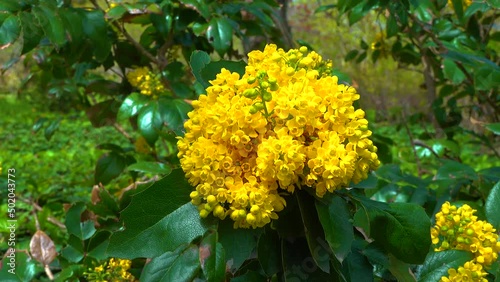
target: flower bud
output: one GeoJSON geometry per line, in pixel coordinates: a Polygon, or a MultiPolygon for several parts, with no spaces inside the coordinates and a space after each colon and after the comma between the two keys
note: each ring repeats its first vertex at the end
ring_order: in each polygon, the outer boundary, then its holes
{"type": "Polygon", "coordinates": [[[259,213],[260,209],[260,207],[256,205],[253,205],[250,210],[250,211],[252,214],[256,214],[259,213]]]}
{"type": "Polygon", "coordinates": [[[262,81],[260,84],[260,85],[263,89],[267,89],[270,85],[267,81],[262,81]]]}
{"type": "Polygon", "coordinates": [[[256,102],[253,104],[253,108],[254,106],[257,110],[258,111],[262,110],[263,108],[264,110],[265,105],[261,102],[256,102]]]}
{"type": "Polygon", "coordinates": [[[268,102],[272,100],[272,94],[266,91],[263,94],[262,99],[263,101],[268,102]]]}
{"type": "Polygon", "coordinates": [[[256,79],[255,77],[248,77],[247,79],[247,83],[250,84],[251,84],[255,83],[256,79]]]}
{"type": "Polygon", "coordinates": [[[243,92],[243,96],[247,97],[245,98],[255,99],[258,95],[258,91],[254,88],[249,88],[251,89],[247,89],[243,92]]]}
{"type": "Polygon", "coordinates": [[[300,52],[303,53],[307,53],[308,49],[306,46],[301,46],[299,49],[300,52]]]}
{"type": "Polygon", "coordinates": [[[204,209],[203,209],[201,210],[200,211],[200,216],[201,218],[205,218],[209,215],[209,211],[208,211],[204,209]]]}

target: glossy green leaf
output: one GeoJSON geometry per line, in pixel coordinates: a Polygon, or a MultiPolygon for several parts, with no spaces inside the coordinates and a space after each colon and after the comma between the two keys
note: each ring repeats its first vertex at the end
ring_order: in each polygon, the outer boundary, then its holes
{"type": "Polygon", "coordinates": [[[47,120],[48,122],[48,119],[44,117],[38,119],[37,120],[34,124],[32,128],[32,131],[35,133],[39,131],[43,126],[43,125],[47,120]]]}
{"type": "Polygon", "coordinates": [[[191,54],[190,60],[190,64],[192,72],[194,76],[199,83],[203,85],[203,89],[209,86],[210,85],[208,81],[209,80],[204,80],[201,74],[201,70],[205,68],[207,64],[211,61],[210,57],[206,52],[197,50],[191,54]]]}
{"type": "Polygon", "coordinates": [[[64,24],[61,18],[58,13],[58,11],[44,5],[37,5],[32,10],[34,14],[41,26],[46,36],[47,36],[51,43],[57,46],[62,46],[66,41],[64,24]]]}
{"type": "Polygon", "coordinates": [[[208,20],[210,17],[210,12],[209,7],[210,7],[205,1],[201,0],[181,0],[180,2],[187,6],[187,7],[192,9],[199,13],[204,18],[208,20]]]}
{"type": "Polygon", "coordinates": [[[87,255],[94,258],[98,260],[103,260],[107,258],[105,253],[109,244],[109,237],[111,236],[111,232],[106,230],[99,230],[101,231],[96,232],[94,236],[90,239],[88,243],[85,247],[87,255]]]}
{"type": "Polygon", "coordinates": [[[183,126],[184,122],[187,118],[187,113],[193,109],[191,105],[187,103],[182,99],[176,99],[160,98],[158,101],[158,108],[161,118],[163,122],[169,129],[173,131],[178,135],[182,135],[184,130],[183,126]]]}
{"type": "Polygon", "coordinates": [[[142,272],[141,281],[148,281],[169,282],[173,281],[186,282],[192,281],[197,275],[200,269],[200,264],[198,250],[197,246],[193,245],[187,246],[183,245],[171,252],[167,252],[159,256],[154,258],[148,263],[147,263],[142,272]]]}
{"type": "Polygon", "coordinates": [[[208,82],[211,80],[215,79],[217,74],[221,73],[222,67],[230,71],[230,72],[234,72],[238,73],[241,78],[245,72],[246,63],[243,61],[236,61],[220,60],[218,61],[213,61],[206,65],[201,71],[201,75],[203,80],[208,82]]]}
{"type": "Polygon", "coordinates": [[[63,10],[60,14],[65,26],[67,34],[66,34],[68,41],[77,46],[83,43],[84,39],[83,24],[83,19],[82,14],[77,12],[77,10],[70,9],[72,10],[63,10]]]}
{"type": "Polygon", "coordinates": [[[278,234],[271,229],[266,229],[265,233],[260,236],[258,243],[258,249],[257,253],[259,262],[267,276],[270,277],[275,274],[278,273],[282,266],[281,265],[280,241],[278,234]]]}
{"type": "Polygon", "coordinates": [[[19,36],[20,34],[20,26],[19,19],[18,17],[14,15],[9,15],[3,22],[0,27],[0,47],[14,42],[19,36]]]}
{"type": "Polygon", "coordinates": [[[209,41],[217,52],[221,57],[228,51],[232,44],[233,28],[231,24],[227,18],[221,17],[215,17],[210,20],[208,29],[207,30],[207,37],[209,41]]]}
{"type": "Polygon", "coordinates": [[[320,251],[324,251],[324,247],[319,240],[323,240],[325,237],[325,233],[322,226],[323,221],[319,222],[318,217],[319,212],[314,208],[315,202],[313,197],[306,193],[301,191],[294,192],[295,193],[299,207],[302,221],[303,225],[304,225],[305,235],[309,249],[313,259],[318,266],[326,273],[330,273],[330,259],[322,255],[320,251]]]}
{"type": "Polygon", "coordinates": [[[70,262],[77,263],[81,261],[84,257],[85,253],[84,254],[83,242],[81,239],[76,236],[72,234],[71,234],[68,241],[68,245],[63,249],[62,249],[61,253],[64,258],[70,262]]]}
{"type": "Polygon", "coordinates": [[[104,17],[104,13],[100,10],[94,10],[90,11],[85,11],[83,15],[83,28],[84,34],[88,36],[92,42],[93,48],[92,48],[94,56],[98,62],[103,62],[107,58],[111,51],[111,42],[108,36],[108,25],[104,17]]]}
{"type": "Polygon", "coordinates": [[[259,236],[263,231],[262,229],[234,229],[232,220],[224,220],[219,223],[218,231],[219,237],[219,241],[222,245],[225,251],[226,259],[228,262],[228,270],[233,273],[239,269],[245,260],[249,259],[252,254],[256,249],[259,236]]]}
{"type": "Polygon", "coordinates": [[[354,239],[354,235],[353,226],[350,220],[351,216],[346,201],[335,195],[327,204],[317,201],[316,203],[316,207],[320,221],[325,233],[325,237],[338,261],[342,263],[342,262],[351,251],[351,245],[354,239]]]}
{"type": "Polygon", "coordinates": [[[492,224],[495,229],[500,230],[500,181],[493,186],[493,187],[490,191],[485,203],[485,212],[487,221],[492,224]]]}
{"type": "Polygon", "coordinates": [[[100,183],[104,185],[108,184],[111,180],[119,176],[124,170],[131,162],[124,156],[120,154],[114,152],[110,152],[102,155],[97,162],[95,169],[94,178],[95,185],[100,183]]]}
{"type": "Polygon", "coordinates": [[[485,128],[493,132],[494,134],[499,135],[500,135],[500,123],[490,123],[485,126],[485,128]]]}
{"type": "Polygon", "coordinates": [[[453,84],[458,84],[462,82],[465,78],[465,74],[459,69],[453,60],[449,59],[444,59],[443,63],[444,69],[443,69],[445,77],[453,82],[453,84]]]}
{"type": "MultiPolygon", "coordinates": [[[[167,214],[158,207],[153,206],[151,202],[147,203],[141,202],[139,211],[137,205],[138,201],[134,201],[134,199],[150,189],[147,189],[136,196],[132,199],[132,203],[124,210],[122,214],[125,226],[123,231],[115,232],[112,236],[107,251],[108,256],[121,257],[131,259],[139,257],[153,257],[169,251],[174,250],[182,244],[187,244],[196,238],[203,235],[206,231],[213,227],[207,220],[201,220],[197,208],[190,203],[185,204],[179,208],[172,212],[167,214]],[[138,213],[131,214],[136,209],[138,213]],[[163,214],[163,218],[159,219],[157,218],[163,214]],[[145,205],[150,209],[144,209],[145,205]],[[147,246],[143,242],[148,242],[147,246]]],[[[159,205],[168,205],[168,201],[164,201],[159,205]]],[[[178,200],[169,199],[170,202],[178,200]]],[[[179,197],[178,194],[172,197],[179,197]]],[[[163,193],[171,195],[171,193],[167,193],[163,193]]]]}
{"type": "Polygon", "coordinates": [[[40,42],[40,41],[43,36],[43,32],[39,25],[33,23],[37,21],[35,17],[32,13],[25,12],[21,12],[19,15],[20,20],[23,31],[22,35],[23,39],[23,45],[22,49],[21,54],[25,54],[30,51],[34,49],[40,42]]]}
{"type": "Polygon", "coordinates": [[[346,55],[344,59],[346,62],[349,61],[353,60],[357,55],[358,55],[359,51],[355,49],[354,49],[350,51],[346,54],[346,55]]]}
{"type": "Polygon", "coordinates": [[[153,147],[159,136],[159,133],[163,125],[162,118],[161,114],[158,108],[158,102],[152,102],[142,107],[139,112],[137,121],[140,134],[144,137],[150,146],[153,147]]]}
{"type": "Polygon", "coordinates": [[[15,256],[15,261],[11,261],[11,257],[5,256],[1,257],[0,265],[3,265],[0,268],[0,281],[11,282],[20,282],[35,281],[37,273],[43,272],[43,267],[37,262],[31,258],[27,252],[19,251],[18,252],[14,252],[15,256]]]}
{"type": "Polygon", "coordinates": [[[90,221],[81,222],[80,218],[82,213],[86,208],[85,204],[82,201],[70,207],[71,208],[66,212],[65,223],[66,227],[69,234],[72,234],[81,240],[85,240],[91,237],[95,233],[96,229],[95,229],[93,221],[89,220],[90,221]]]}
{"type": "Polygon", "coordinates": [[[463,4],[462,0],[452,0],[453,8],[457,17],[460,21],[462,20],[464,11],[463,8],[463,4]]]}
{"type": "Polygon", "coordinates": [[[202,270],[204,274],[208,281],[221,282],[225,280],[225,274],[226,266],[225,253],[224,249],[221,244],[217,242],[217,233],[211,233],[202,240],[199,247],[199,259],[202,270]]]}
{"type": "Polygon", "coordinates": [[[117,118],[120,122],[131,117],[137,115],[141,108],[145,106],[150,100],[148,96],[135,92],[134,92],[127,96],[121,105],[118,112],[117,118]]]}
{"type": "Polygon", "coordinates": [[[455,161],[448,160],[439,168],[435,177],[436,180],[447,179],[470,179],[472,180],[477,179],[477,175],[474,169],[469,166],[455,161]]]}
{"type": "Polygon", "coordinates": [[[412,282],[416,281],[416,279],[412,272],[411,267],[410,265],[401,261],[391,254],[388,255],[389,260],[389,264],[388,268],[389,270],[397,280],[399,282],[412,282]]]}
{"type": "Polygon", "coordinates": [[[348,281],[354,282],[359,281],[365,281],[367,282],[374,281],[373,276],[373,267],[365,256],[360,252],[361,250],[358,245],[360,244],[354,244],[353,252],[350,252],[346,257],[343,263],[342,263],[344,275],[348,277],[348,281]]]}
{"type": "Polygon", "coordinates": [[[370,219],[370,236],[379,244],[401,261],[414,264],[422,263],[427,255],[431,242],[429,231],[431,227],[430,220],[423,208],[415,204],[403,203],[392,203],[388,205],[384,203],[378,202],[364,198],[359,198],[370,219]]]}
{"type": "Polygon", "coordinates": [[[500,70],[495,68],[491,67],[486,65],[474,70],[474,78],[475,88],[479,90],[485,90],[487,91],[493,88],[500,86],[500,70]]]}
{"type": "MultiPolygon", "coordinates": [[[[281,250],[282,256],[284,281],[334,281],[330,274],[324,272],[316,264],[313,258],[307,243],[307,240],[303,237],[292,237],[294,240],[282,240],[281,250]]],[[[323,249],[313,250],[316,252],[316,256],[322,258],[319,260],[329,260],[330,256],[328,243],[318,237],[318,242],[323,245],[323,249]]]]}
{"type": "Polygon", "coordinates": [[[13,13],[19,11],[21,8],[20,2],[16,1],[8,0],[0,0],[0,12],[1,12],[13,13]]]}
{"type": "Polygon", "coordinates": [[[57,120],[52,121],[45,130],[44,133],[44,137],[45,135],[46,140],[50,141],[50,140],[59,127],[61,119],[57,119],[57,120]]]}
{"type": "Polygon", "coordinates": [[[127,12],[128,11],[127,8],[122,5],[115,5],[117,6],[113,7],[107,11],[106,15],[106,19],[107,18],[113,21],[114,20],[118,20],[122,18],[127,12]]]}
{"type": "Polygon", "coordinates": [[[155,174],[167,174],[171,173],[172,169],[171,167],[162,163],[154,162],[141,161],[128,166],[128,170],[129,170],[148,173],[155,174]]]}
{"type": "Polygon", "coordinates": [[[431,252],[427,257],[419,274],[418,281],[426,282],[429,281],[439,281],[442,276],[448,276],[448,270],[451,268],[458,269],[458,267],[464,265],[464,263],[468,261],[473,259],[473,254],[469,252],[465,251],[457,250],[445,250],[447,251],[435,252],[431,252]]]}
{"type": "Polygon", "coordinates": [[[208,229],[213,227],[208,220],[201,220],[197,208],[191,204],[189,195],[192,190],[191,186],[187,181],[181,169],[176,169],[170,174],[152,185],[145,190],[133,196],[131,202],[121,215],[121,219],[124,224],[124,230],[113,234],[107,251],[110,256],[131,258],[142,257],[153,257],[169,251],[173,251],[181,245],[190,243],[195,238],[204,234],[208,229]],[[148,242],[147,246],[143,242],[148,242]]]}
{"type": "Polygon", "coordinates": [[[391,13],[387,21],[387,29],[386,27],[387,38],[389,38],[397,34],[397,33],[399,29],[397,21],[394,15],[391,13]]]}

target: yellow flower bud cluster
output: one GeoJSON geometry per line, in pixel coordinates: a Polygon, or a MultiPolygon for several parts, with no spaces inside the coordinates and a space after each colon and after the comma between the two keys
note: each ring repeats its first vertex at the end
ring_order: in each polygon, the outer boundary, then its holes
{"type": "Polygon", "coordinates": [[[431,236],[432,242],[435,246],[435,251],[440,251],[453,249],[469,251],[474,255],[474,259],[457,270],[453,269],[448,270],[449,277],[443,277],[440,281],[487,281],[483,277],[487,274],[483,268],[488,267],[498,259],[498,254],[500,251],[500,244],[496,230],[490,223],[479,219],[474,214],[476,211],[466,204],[458,208],[446,201],[442,206],[440,211],[435,215],[436,223],[431,229],[431,236]],[[459,280],[468,278],[471,280],[459,280]]]}
{"type": "Polygon", "coordinates": [[[89,269],[89,271],[84,273],[88,281],[106,281],[129,282],[138,281],[132,274],[128,272],[131,266],[131,260],[119,259],[111,258],[110,260],[96,267],[89,269]]]}
{"type": "Polygon", "coordinates": [[[143,68],[138,68],[131,71],[126,74],[127,78],[130,84],[134,87],[140,90],[140,93],[144,95],[157,97],[160,94],[165,91],[164,87],[159,76],[150,71],[147,67],[141,67],[143,68]]]}
{"type": "Polygon", "coordinates": [[[323,60],[320,55],[303,47],[286,52],[269,43],[264,50],[250,52],[244,76],[223,69],[211,83],[206,95],[201,95],[198,101],[193,102],[194,110],[188,114],[189,119],[184,124],[186,134],[178,139],[179,159],[189,181],[197,189],[191,193],[192,203],[198,206],[201,217],[211,214],[222,219],[228,216],[235,221],[234,228],[260,228],[278,217],[277,213],[284,208],[286,204],[280,193],[287,191],[293,193],[296,188],[306,185],[313,188],[319,197],[347,186],[352,182],[356,183],[366,178],[369,171],[377,168],[380,164],[372,141],[368,139],[371,135],[363,110],[354,108],[353,102],[360,98],[354,88],[338,83],[338,78],[331,75],[331,62],[323,60]]]}
{"type": "MultiPolygon", "coordinates": [[[[463,0],[462,2],[462,6],[464,10],[468,8],[472,3],[472,0],[463,0]]],[[[453,1],[452,0],[448,0],[447,2],[448,6],[452,7],[453,8],[454,8],[453,3],[453,1]]]]}

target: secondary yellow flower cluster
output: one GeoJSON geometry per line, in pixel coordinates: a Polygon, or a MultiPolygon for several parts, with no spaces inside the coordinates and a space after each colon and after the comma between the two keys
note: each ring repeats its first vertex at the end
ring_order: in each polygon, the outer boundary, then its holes
{"type": "Polygon", "coordinates": [[[285,51],[270,43],[264,50],[250,52],[244,76],[223,69],[211,83],[206,95],[201,95],[198,101],[193,102],[194,110],[188,114],[189,118],[184,125],[186,132],[184,137],[179,137],[178,146],[181,165],[189,181],[197,189],[191,193],[192,203],[198,206],[201,218],[211,214],[222,219],[228,216],[235,221],[234,228],[260,228],[278,217],[276,213],[282,210],[286,204],[279,191],[293,193],[295,188],[305,185],[313,188],[319,197],[347,186],[352,182],[356,183],[366,178],[369,171],[377,168],[380,164],[372,141],[367,138],[371,136],[363,110],[354,108],[353,101],[360,99],[354,88],[338,83],[338,78],[332,75],[331,62],[325,61],[315,52],[308,52],[306,47],[285,51]]]}
{"type": "Polygon", "coordinates": [[[143,68],[138,68],[131,71],[126,74],[127,78],[130,84],[140,90],[140,94],[156,97],[164,91],[165,89],[161,81],[159,76],[150,71],[147,67],[141,67],[143,68]]]}
{"type": "Polygon", "coordinates": [[[88,281],[105,282],[111,281],[115,282],[130,282],[137,281],[133,275],[127,271],[131,268],[131,260],[119,259],[112,258],[103,264],[91,269],[87,272],[85,274],[88,281]]]}
{"type": "Polygon", "coordinates": [[[443,277],[440,281],[488,281],[484,278],[487,274],[483,267],[488,267],[498,259],[498,252],[500,252],[500,244],[496,230],[490,223],[479,219],[474,214],[476,211],[466,204],[458,208],[446,201],[442,206],[440,211],[436,215],[436,224],[431,230],[431,235],[432,243],[436,246],[435,251],[451,250],[450,249],[469,251],[474,254],[474,259],[468,262],[457,270],[451,269],[448,271],[449,277],[443,277]],[[471,280],[464,280],[467,278],[471,280]]]}
{"type": "MultiPolygon", "coordinates": [[[[464,10],[468,8],[472,3],[472,0],[463,0],[462,3],[463,8],[464,10]]],[[[452,0],[448,0],[447,5],[453,8],[454,8],[452,0]]]]}

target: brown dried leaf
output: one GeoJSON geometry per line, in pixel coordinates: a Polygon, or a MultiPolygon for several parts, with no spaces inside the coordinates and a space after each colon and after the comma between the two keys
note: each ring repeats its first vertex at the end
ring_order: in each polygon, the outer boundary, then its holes
{"type": "Polygon", "coordinates": [[[51,239],[44,231],[38,230],[31,239],[30,244],[30,252],[32,257],[37,261],[44,265],[48,265],[57,257],[57,252],[54,243],[51,239]]]}

